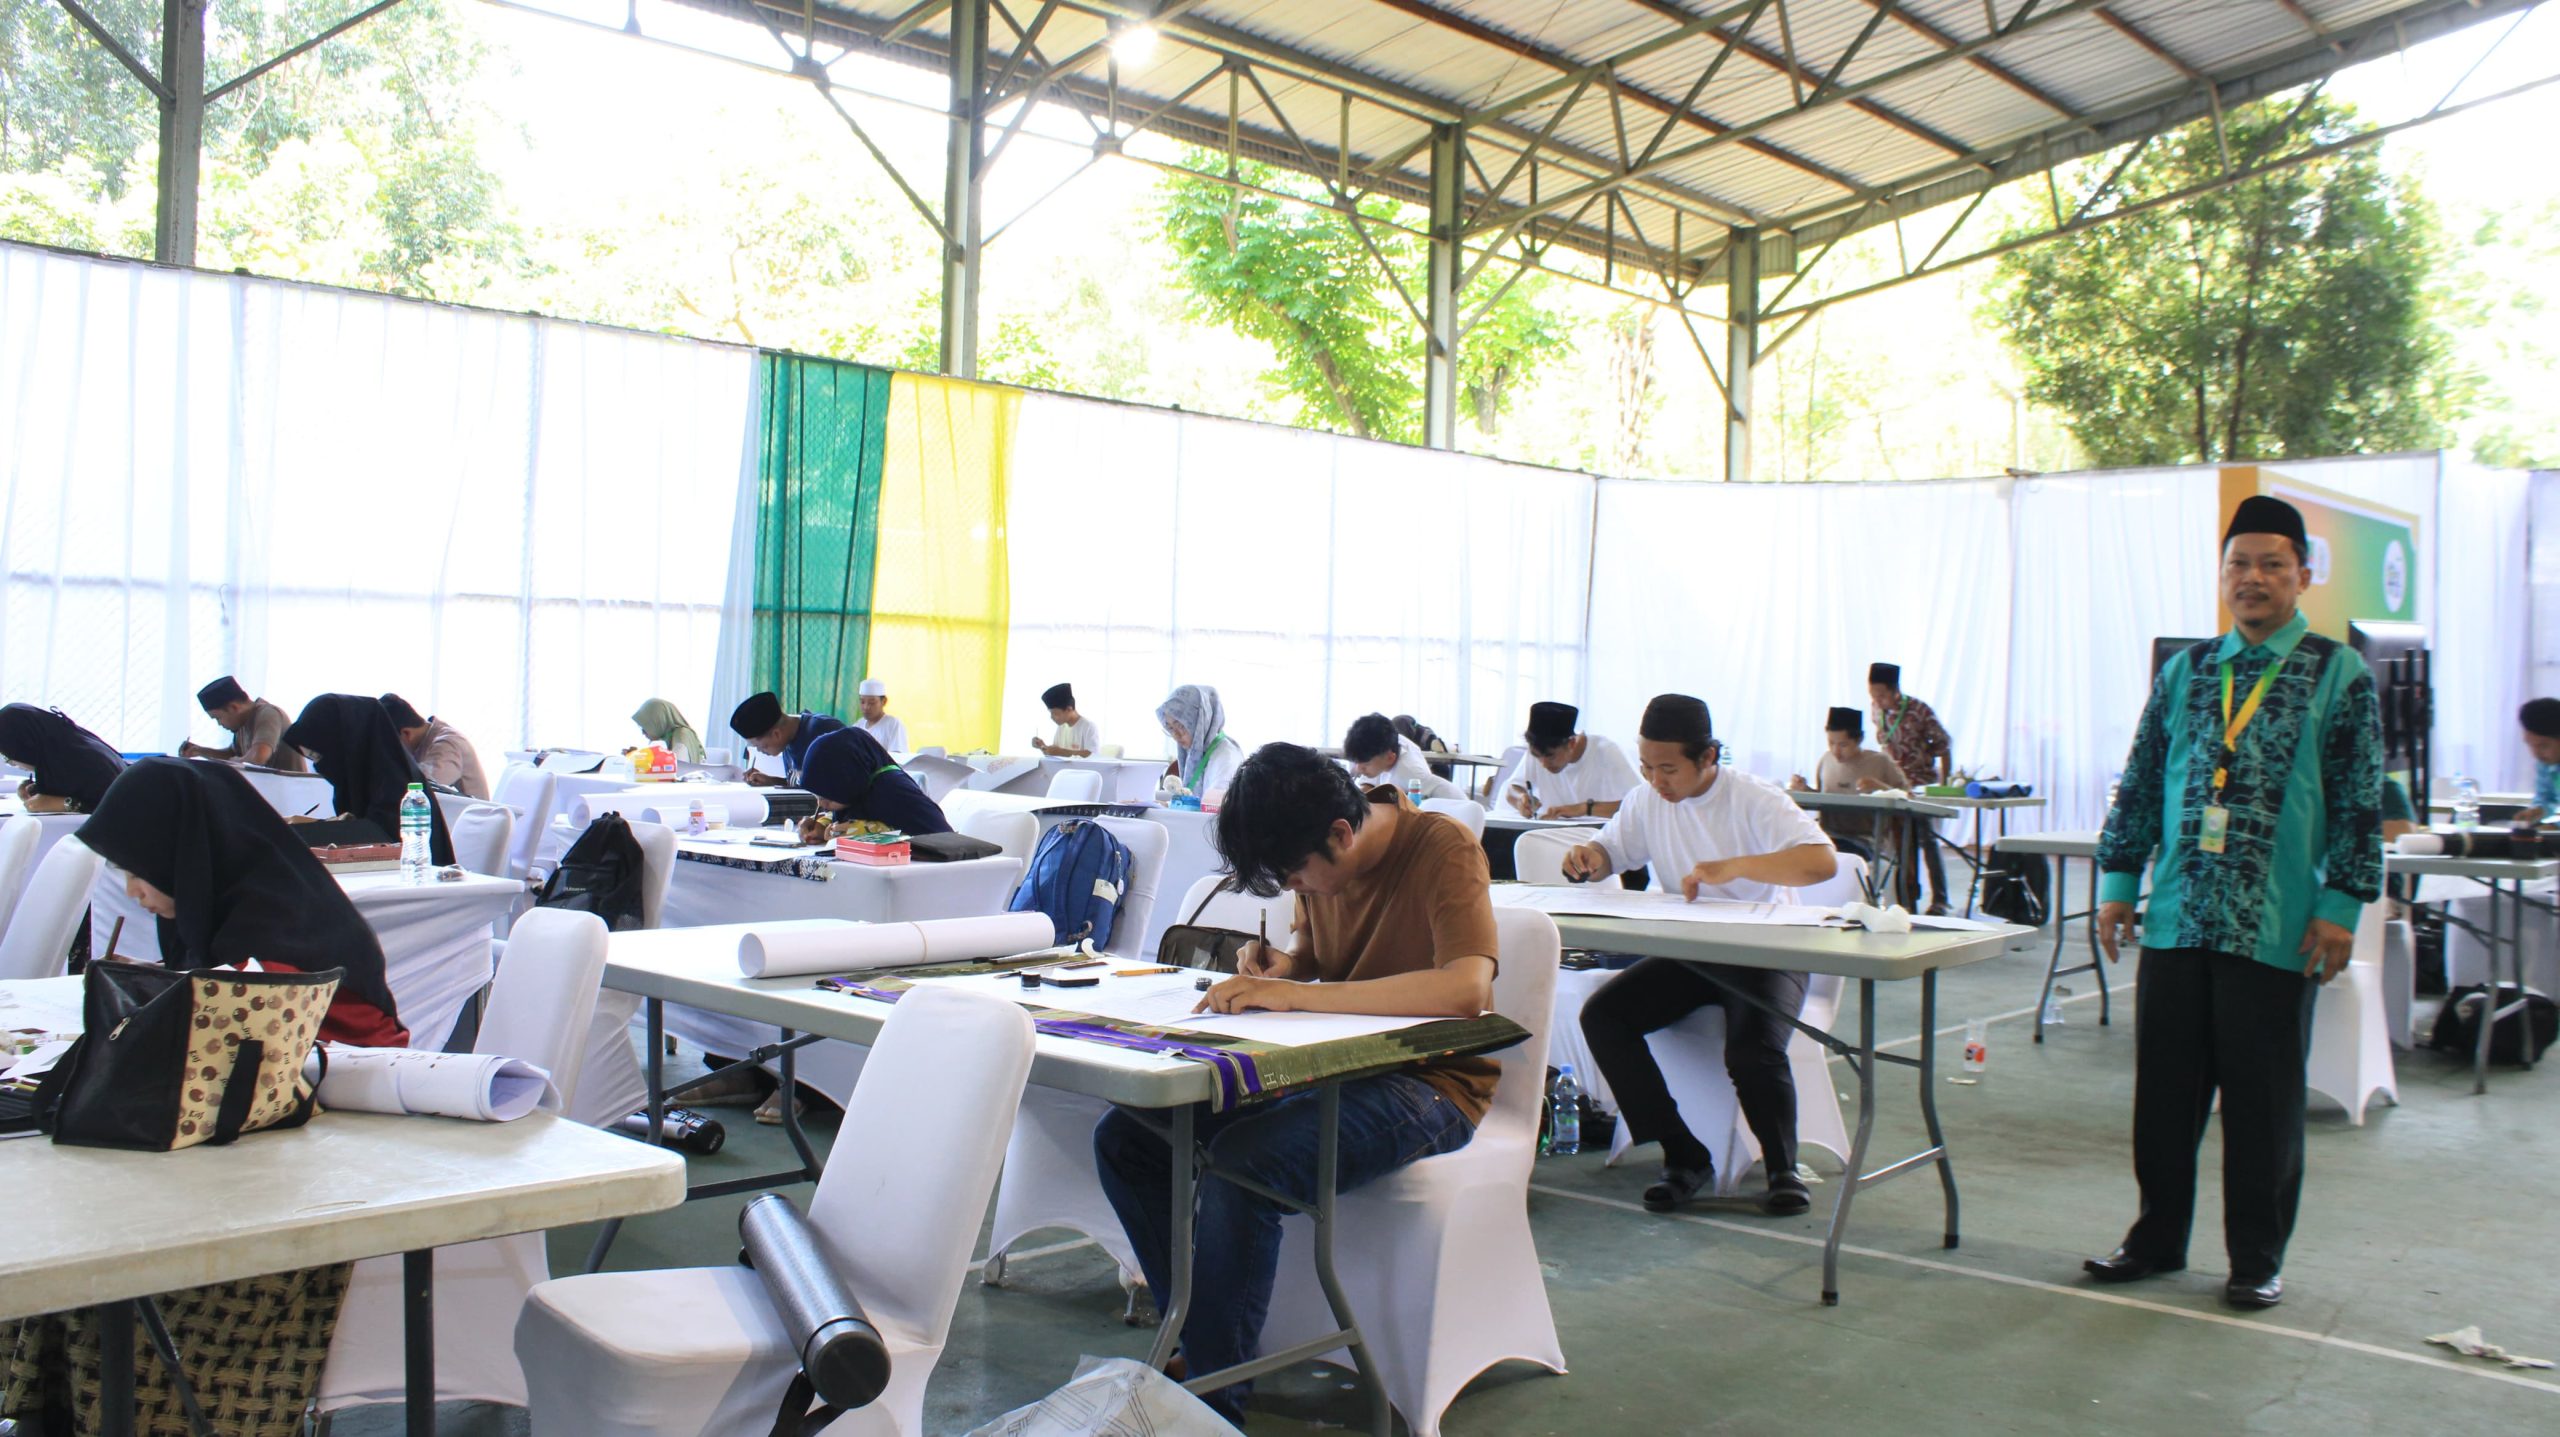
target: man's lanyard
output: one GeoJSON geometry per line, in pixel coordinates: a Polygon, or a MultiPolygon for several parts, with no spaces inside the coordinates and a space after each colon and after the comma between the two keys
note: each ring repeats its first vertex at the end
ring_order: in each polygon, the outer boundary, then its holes
{"type": "Polygon", "coordinates": [[[2235,718],[2233,712],[2234,680],[2228,660],[2222,666],[2222,712],[2225,726],[2221,751],[2213,781],[2215,803],[2220,803],[2229,778],[2228,768],[2236,755],[2237,740],[2257,714],[2283,661],[2279,659],[2271,663],[2254,685],[2235,718]]]}
{"type": "Polygon", "coordinates": [[[1883,725],[1879,740],[1880,747],[1891,742],[1907,714],[1911,701],[1906,694],[1901,698],[1892,718],[1883,725]]]}

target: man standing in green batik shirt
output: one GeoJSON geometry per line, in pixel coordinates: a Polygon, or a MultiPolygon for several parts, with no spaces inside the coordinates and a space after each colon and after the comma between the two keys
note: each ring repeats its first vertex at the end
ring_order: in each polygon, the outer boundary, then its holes
{"type": "Polygon", "coordinates": [[[2375,683],[2351,647],[2309,631],[2297,603],[2310,581],[2306,532],[2298,510],[2267,495],[2241,503],[2226,535],[2219,587],[2236,629],[2173,657],[2157,678],[2096,854],[2100,873],[2098,934],[2111,962],[2138,930],[2134,906],[2144,865],[2152,864],[2152,896],[2139,928],[2134,1158],[2141,1213],[2115,1252],[2083,1264],[2098,1282],[2125,1282],[2183,1269],[2193,1215],[2198,1146],[2218,1088],[2221,1097],[2228,1305],[2259,1310],[2282,1301],[2281,1265],[2298,1209],[2304,1169],[2305,1069],[2316,989],[2347,966],[2359,915],[2381,892],[2382,743],[2375,683]]]}

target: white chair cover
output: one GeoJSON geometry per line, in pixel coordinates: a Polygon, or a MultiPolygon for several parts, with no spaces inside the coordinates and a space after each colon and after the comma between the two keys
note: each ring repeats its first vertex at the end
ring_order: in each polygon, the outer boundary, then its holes
{"type": "Polygon", "coordinates": [[[1486,808],[1472,800],[1461,798],[1433,798],[1424,800],[1420,806],[1424,811],[1446,815],[1466,825],[1473,837],[1481,841],[1487,818],[1486,808]]]}
{"type": "Polygon", "coordinates": [[[2359,918],[2349,967],[2321,988],[2315,1000],[2312,1042],[2306,1065],[2307,1088],[2344,1108],[2352,1125],[2361,1127],[2368,1102],[2378,1093],[2397,1107],[2396,1076],[2384,989],[2385,904],[2367,904],[2359,918]]]}
{"type": "Polygon", "coordinates": [[[38,818],[18,813],[0,824],[0,933],[5,933],[35,865],[43,827],[38,818]]]}
{"type": "MultiPolygon", "coordinates": [[[[74,836],[58,842],[37,865],[0,941],[0,979],[48,978],[62,975],[67,969],[69,948],[87,905],[90,890],[103,867],[103,859],[74,836]]],[[[97,934],[92,942],[103,953],[108,934],[97,934]]]]}
{"type": "Polygon", "coordinates": [[[526,878],[553,813],[557,776],[528,764],[515,763],[507,765],[493,791],[494,800],[510,808],[517,818],[508,855],[508,876],[526,878]]]}
{"type": "Polygon", "coordinates": [[[1577,826],[1568,828],[1527,829],[1519,833],[1514,846],[1515,872],[1520,882],[1559,887],[1566,882],[1563,870],[1564,855],[1572,849],[1590,841],[1599,830],[1577,826]]]}
{"type": "Polygon", "coordinates": [[[1099,802],[1103,796],[1103,774],[1097,770],[1087,769],[1063,769],[1052,775],[1047,790],[1047,796],[1054,800],[1077,803],[1099,802]]]}
{"type": "Polygon", "coordinates": [[[510,809],[498,803],[472,802],[447,818],[456,864],[468,871],[502,877],[509,876],[509,858],[516,820],[510,809]]]}
{"type": "MultiPolygon", "coordinates": [[[[562,1111],[575,1100],[587,1034],[606,957],[608,931],[595,915],[538,909],[524,916],[511,937],[507,961],[492,984],[474,1052],[515,1057],[551,1072],[559,1097],[545,1106],[562,1111]]],[[[437,1249],[434,1259],[435,1370],[438,1400],[526,1404],[526,1384],[511,1338],[528,1292],[550,1278],[543,1233],[524,1233],[437,1249]]],[[[405,1396],[404,1325],[400,1296],[401,1260],[385,1256],[358,1261],[353,1268],[322,1378],[318,1410],[400,1401],[405,1396]]]]}
{"type": "Polygon", "coordinates": [[[1034,813],[987,809],[980,809],[954,820],[955,831],[998,845],[1006,856],[1027,865],[1042,829],[1038,817],[1034,813]]]}
{"type": "MultiPolygon", "coordinates": [[[[1531,1031],[1529,1040],[1496,1055],[1502,1070],[1491,1109],[1466,1147],[1414,1163],[1338,1199],[1334,1262],[1347,1301],[1361,1327],[1389,1397],[1417,1437],[1438,1437],[1442,1412],[1471,1379],[1504,1359],[1517,1359],[1565,1372],[1527,1212],[1527,1187],[1535,1161],[1547,1062],[1547,1032],[1561,947],[1552,919],[1532,910],[1496,909],[1500,966],[1495,985],[1494,1008],[1531,1031]]],[[[1261,1345],[1265,1352],[1305,1340],[1336,1326],[1313,1275],[1311,1220],[1285,1218],[1279,1277],[1261,1345]]]]}
{"type": "MultiPolygon", "coordinates": [[[[842,1133],[859,1158],[830,1165],[810,1204],[809,1217],[839,1275],[889,1345],[893,1366],[889,1387],[875,1403],[828,1430],[922,1436],[925,1386],[939,1358],[1029,1065],[1035,1036],[1028,1012],[1002,997],[924,988],[900,1001],[885,1024],[864,1078],[849,1095],[842,1133]]],[[[516,1351],[531,1381],[531,1427],[537,1437],[723,1437],[768,1430],[797,1363],[757,1276],[736,1266],[586,1275],[549,1281],[533,1289],[516,1328],[516,1351]]]]}

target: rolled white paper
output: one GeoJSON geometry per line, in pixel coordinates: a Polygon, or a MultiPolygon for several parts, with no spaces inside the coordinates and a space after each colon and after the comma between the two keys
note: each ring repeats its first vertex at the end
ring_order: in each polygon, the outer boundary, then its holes
{"type": "Polygon", "coordinates": [[[2435,856],[2443,854],[2446,850],[2446,842],[2443,835],[2427,831],[2419,831],[2401,835],[2394,843],[2395,851],[2412,855],[2435,856]]]}
{"type": "Polygon", "coordinates": [[[740,939],[739,962],[743,976],[763,978],[819,975],[873,968],[912,966],[1008,956],[1054,946],[1054,927],[1045,914],[1030,912],[970,918],[851,925],[829,923],[760,925],[740,939]]]}

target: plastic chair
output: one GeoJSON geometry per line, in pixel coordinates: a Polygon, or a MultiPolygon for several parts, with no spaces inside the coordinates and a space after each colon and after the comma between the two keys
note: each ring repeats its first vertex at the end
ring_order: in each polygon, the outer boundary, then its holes
{"type": "MultiPolygon", "coordinates": [[[[880,1399],[828,1427],[833,1437],[875,1433],[922,1437],[926,1384],[938,1361],[1033,1053],[1034,1031],[1028,1012],[1004,998],[945,989],[911,991],[893,1010],[847,1103],[842,1132],[863,1158],[831,1165],[810,1203],[809,1218],[832,1265],[891,1349],[892,1374],[880,1399]]],[[[515,1350],[531,1382],[531,1430],[539,1437],[718,1437],[769,1430],[798,1363],[757,1276],[735,1266],[569,1276],[534,1287],[515,1329],[515,1350]]]]}
{"type": "MultiPolygon", "coordinates": [[[[1003,1256],[1012,1245],[1034,1230],[1058,1226],[1090,1236],[1120,1263],[1124,1287],[1134,1283],[1137,1266],[1117,1218],[1101,1191],[1093,1157],[1092,1133],[1109,1106],[1098,1098],[1047,1088],[1032,1088],[1024,1094],[1009,1140],[991,1228],[987,1283],[1001,1283],[1003,1256]]],[[[1101,950],[1120,958],[1141,958],[1170,841],[1167,829],[1146,819],[1096,819],[1131,849],[1132,870],[1109,943],[1101,950]]]]}
{"type": "Polygon", "coordinates": [[[0,824],[0,932],[4,934],[36,862],[36,851],[41,841],[42,822],[31,815],[19,814],[0,824]]]}
{"type": "Polygon", "coordinates": [[[1103,796],[1103,774],[1096,769],[1061,769],[1052,775],[1047,791],[1047,797],[1069,802],[1084,803],[1099,802],[1103,796]]]}
{"type": "MultiPolygon", "coordinates": [[[[593,1126],[608,1126],[647,1103],[647,1086],[629,1029],[642,1001],[638,994],[609,990],[598,994],[591,1017],[583,1061],[587,1076],[577,1101],[567,1110],[574,1120],[593,1126]]],[[[666,825],[633,821],[629,827],[642,848],[643,862],[642,927],[657,928],[676,861],[676,832],[666,825]]]]}
{"type": "MultiPolygon", "coordinates": [[[[1560,1374],[1566,1371],[1528,1218],[1526,1189],[1535,1163],[1547,1061],[1547,1034],[1561,945],[1552,919],[1529,909],[1496,909],[1499,965],[1494,1008],[1531,1032],[1528,1040],[1495,1055],[1502,1071],[1490,1110],[1467,1146],[1410,1165],[1338,1198],[1335,1269],[1390,1399],[1417,1437],[1437,1437],[1445,1408],[1473,1378],[1505,1359],[1527,1360],[1560,1374]]],[[[1311,1218],[1286,1217],[1278,1282],[1261,1343],[1266,1352],[1304,1341],[1336,1326],[1314,1278],[1311,1218]]]]}
{"type": "Polygon", "coordinates": [[[1449,816],[1464,824],[1476,840],[1481,841],[1486,824],[1487,814],[1483,806],[1469,799],[1434,798],[1424,800],[1420,806],[1423,811],[1449,816]]]}
{"type": "MultiPolygon", "coordinates": [[[[557,1092],[545,1108],[564,1111],[577,1092],[587,1034],[607,954],[607,929],[595,915],[538,909],[518,922],[507,961],[492,986],[474,1052],[515,1057],[551,1073],[557,1092]]],[[[437,1399],[525,1405],[526,1385],[510,1336],[529,1291],[550,1278],[543,1234],[536,1232],[438,1248],[433,1259],[437,1399]]],[[[354,1264],[316,1399],[323,1413],[360,1405],[400,1402],[406,1392],[400,1258],[378,1256],[354,1264]]]]}
{"type": "Polygon", "coordinates": [[[493,790],[494,801],[513,809],[516,819],[514,838],[509,850],[506,876],[526,878],[550,821],[555,804],[557,776],[526,764],[508,764],[493,790]]]}
{"type": "Polygon", "coordinates": [[[953,819],[955,831],[998,845],[1006,855],[1026,865],[1035,847],[1042,827],[1034,813],[987,809],[981,809],[953,819]]]}
{"type": "Polygon", "coordinates": [[[514,813],[504,805],[491,802],[472,802],[447,816],[456,864],[469,872],[502,877],[508,876],[509,860],[516,821],[514,813]]]}
{"type": "Polygon", "coordinates": [[[1528,829],[1520,832],[1514,846],[1515,872],[1521,882],[1549,886],[1560,886],[1567,882],[1563,870],[1564,855],[1572,849],[1589,842],[1599,830],[1575,827],[1528,829]]]}
{"type": "Polygon", "coordinates": [[[2385,904],[2367,904],[2360,916],[2349,966],[2320,990],[2315,1000],[2312,1043],[2305,1067],[2308,1089],[2341,1105],[2353,1126],[2362,1126],[2367,1105],[2377,1093],[2397,1107],[2396,1078],[2384,991],[2385,904]]]}
{"type": "Polygon", "coordinates": [[[104,866],[102,858],[73,836],[58,841],[36,866],[5,933],[0,935],[0,980],[56,977],[67,971],[69,947],[87,907],[90,892],[104,866]]]}

